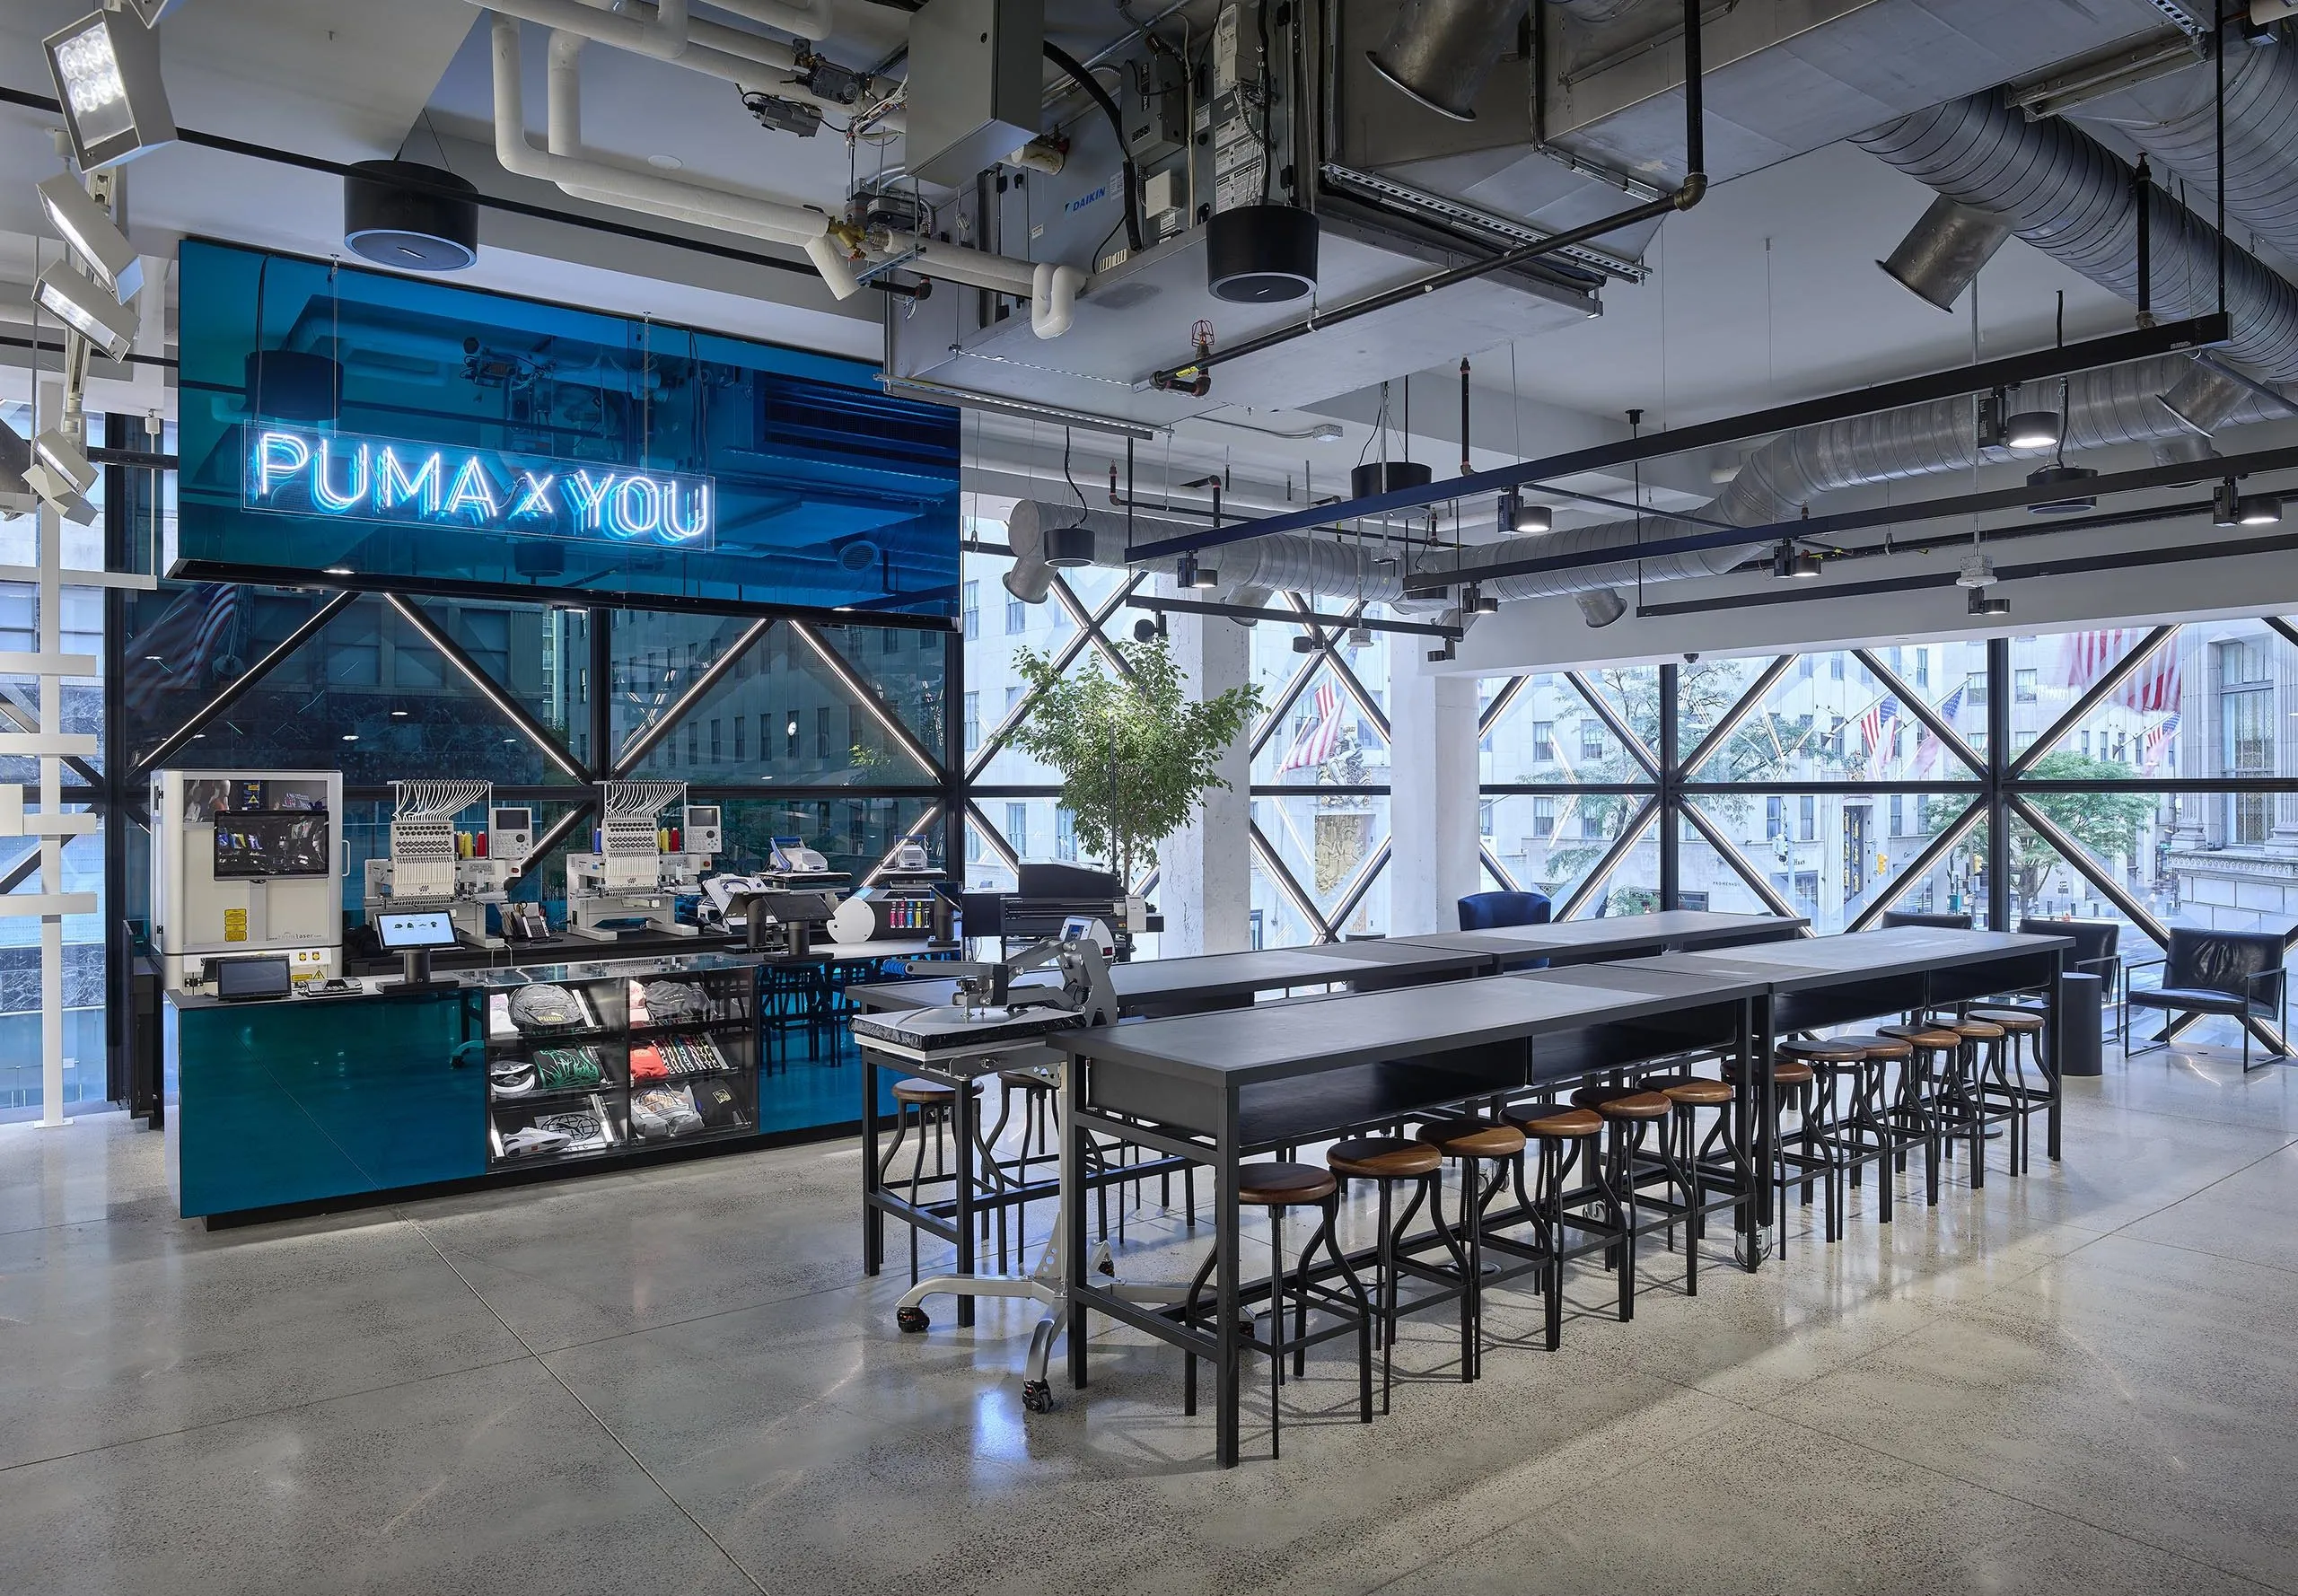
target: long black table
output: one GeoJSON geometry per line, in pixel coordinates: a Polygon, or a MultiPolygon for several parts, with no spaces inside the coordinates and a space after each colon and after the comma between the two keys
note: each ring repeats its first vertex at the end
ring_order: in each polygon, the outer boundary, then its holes
{"type": "Polygon", "coordinates": [[[1216,1284],[1213,1328],[1203,1332],[1102,1285],[1085,1266],[1083,1204],[1066,1207],[1070,1375],[1079,1390],[1088,1383],[1086,1311],[1100,1311],[1215,1362],[1218,1460],[1224,1468],[1237,1462],[1239,1420],[1239,1167],[1249,1153],[1340,1136],[1464,1101],[1499,1097],[1694,1048],[1732,1048],[1759,1075],[1767,1072],[1751,1049],[1767,984],[1760,977],[1663,975],[1611,987],[1601,968],[1512,975],[1059,1033],[1051,1040],[1069,1057],[1070,1125],[1063,1147],[1065,1186],[1082,1177],[1089,1136],[1097,1133],[1211,1165],[1215,1179],[1216,1284]]]}
{"type": "MultiPolygon", "coordinates": [[[[1108,971],[1122,1019],[1129,1021],[1252,1006],[1258,995],[1341,986],[1361,992],[1464,978],[1482,971],[1490,960],[1478,951],[1364,942],[1251,951],[1115,964],[1108,971]]],[[[976,1218],[987,1205],[1019,1206],[1056,1195],[1054,1186],[1026,1183],[986,1200],[974,1194],[978,1109],[971,1091],[960,1091],[953,1106],[954,1179],[948,1202],[912,1204],[881,1180],[875,1152],[885,1124],[879,1109],[879,1054],[865,1046],[859,1050],[863,1066],[864,1265],[873,1276],[883,1267],[885,1219],[889,1215],[952,1242],[959,1276],[975,1271],[976,1218]]],[[[862,1009],[879,1012],[944,1006],[953,1002],[958,981],[947,978],[874,984],[848,988],[847,997],[862,1009]]],[[[957,1311],[960,1327],[975,1322],[974,1300],[960,1295],[957,1311]]]]}
{"type": "Polygon", "coordinates": [[[1527,925],[1438,933],[1386,940],[1385,946],[1469,951],[1487,956],[1487,973],[1502,973],[1541,961],[1552,966],[1602,962],[1664,952],[1799,938],[1810,923],[1804,917],[1674,909],[1627,916],[1609,916],[1527,925]]]}
{"type": "MultiPolygon", "coordinates": [[[[2026,990],[2048,994],[2049,1156],[2061,1156],[2057,1007],[2067,938],[1907,927],[1847,936],[1730,947],[1066,1032],[1051,1039],[1068,1057],[1072,1120],[1063,1147],[1065,1186],[1082,1171],[1086,1137],[1096,1132],[1213,1166],[1216,1188],[1217,1301],[1209,1335],[1102,1288],[1084,1270],[1083,1205],[1068,1206],[1068,1345],[1073,1384],[1086,1385],[1086,1312],[1098,1310],[1215,1363],[1218,1454],[1223,1467],[1237,1460],[1239,1165],[1251,1152],[1325,1139],[1437,1108],[1534,1089],[1694,1048],[1732,1048],[1750,1085],[1735,1108],[1759,1171],[1771,1168],[1771,1039],[1783,1034],[2026,990]]],[[[1769,1217],[1770,1181],[1760,1179],[1746,1262],[1755,1267],[1769,1217]]]]}

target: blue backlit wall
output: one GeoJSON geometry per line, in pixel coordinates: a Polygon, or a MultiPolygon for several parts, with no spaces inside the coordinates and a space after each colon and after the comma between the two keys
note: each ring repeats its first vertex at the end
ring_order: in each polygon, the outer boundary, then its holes
{"type": "Polygon", "coordinates": [[[954,412],[885,397],[868,364],[663,325],[200,241],[180,250],[180,505],[175,570],[251,574],[266,567],[434,583],[505,584],[601,598],[676,598],[928,616],[956,613],[959,434],[954,412]]]}

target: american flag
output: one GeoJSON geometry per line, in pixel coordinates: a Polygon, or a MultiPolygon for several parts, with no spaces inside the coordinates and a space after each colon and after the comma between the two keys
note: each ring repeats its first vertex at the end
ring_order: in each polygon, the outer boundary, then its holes
{"type": "Polygon", "coordinates": [[[2150,773],[2155,769],[2177,735],[2183,716],[2174,709],[2165,719],[2146,732],[2144,741],[2143,762],[2145,770],[2150,773]]]}
{"type": "Polygon", "coordinates": [[[147,630],[133,639],[123,704],[139,716],[152,713],[162,693],[208,686],[218,662],[238,654],[244,612],[243,589],[239,583],[200,583],[181,593],[147,630]]]}
{"type": "Polygon", "coordinates": [[[1278,773],[1321,765],[1332,757],[1338,746],[1341,730],[1340,702],[1337,688],[1329,681],[1320,684],[1314,696],[1314,716],[1299,728],[1278,773]]]}
{"type": "MultiPolygon", "coordinates": [[[[1943,751],[1943,743],[1925,727],[1918,741],[1915,759],[1916,773],[1925,773],[1938,763],[1943,751]]],[[[1967,677],[1936,708],[1940,718],[1952,727],[1966,701],[1970,680],[1967,677]]]]}
{"type": "MultiPolygon", "coordinates": [[[[2159,713],[2177,710],[2181,690],[2180,653],[2173,637],[2156,649],[2112,695],[2110,702],[2143,713],[2159,713]]],[[[2070,634],[2066,641],[2064,664],[2066,685],[2080,693],[2124,658],[2143,641],[2147,632],[2137,628],[2112,628],[2070,634]]]]}
{"type": "Polygon", "coordinates": [[[1899,706],[1892,697],[1886,695],[1870,706],[1858,723],[1871,767],[1878,767],[1886,761],[1877,756],[1888,740],[1896,737],[1899,706]]]}

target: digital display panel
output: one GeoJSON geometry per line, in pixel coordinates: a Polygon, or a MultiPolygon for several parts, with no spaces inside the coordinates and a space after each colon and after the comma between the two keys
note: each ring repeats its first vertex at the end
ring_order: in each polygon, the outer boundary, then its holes
{"type": "Polygon", "coordinates": [[[331,873],[329,816],[322,811],[224,811],[215,815],[214,873],[215,880],[326,877],[331,873]]]}

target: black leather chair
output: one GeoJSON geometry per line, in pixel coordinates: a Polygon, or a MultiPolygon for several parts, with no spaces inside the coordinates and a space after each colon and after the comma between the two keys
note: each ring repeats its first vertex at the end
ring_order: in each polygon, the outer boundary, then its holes
{"type": "Polygon", "coordinates": [[[2118,952],[2120,922],[2109,921],[2022,917],[2018,925],[2020,934],[2057,936],[2072,940],[2076,944],[2065,967],[2071,972],[2096,975],[2101,978],[2102,1003],[2114,1003],[2118,997],[2123,966],[2118,952]]]}
{"type": "MultiPolygon", "coordinates": [[[[2287,981],[2284,965],[2288,940],[2282,934],[2227,932],[2198,929],[2172,929],[2164,958],[2135,962],[2126,968],[2127,978],[2143,969],[2160,967],[2163,971],[2154,987],[2135,987],[2126,978],[2119,1022],[2120,1040],[2126,1057],[2129,1057],[2129,1014],[2133,1007],[2174,1014],[2204,1013],[2275,1022],[2278,1034],[2287,1035],[2287,981]]],[[[2243,1031],[2243,1069],[2250,1070],[2250,1033],[2247,1024],[2243,1031]]],[[[2286,1043],[2274,1057],[2289,1057],[2286,1043]]]]}
{"type": "Polygon", "coordinates": [[[1973,928],[1973,916],[1969,914],[1920,913],[1887,910],[1881,917],[1880,927],[1885,929],[1906,926],[1969,930],[1973,928]]]}

